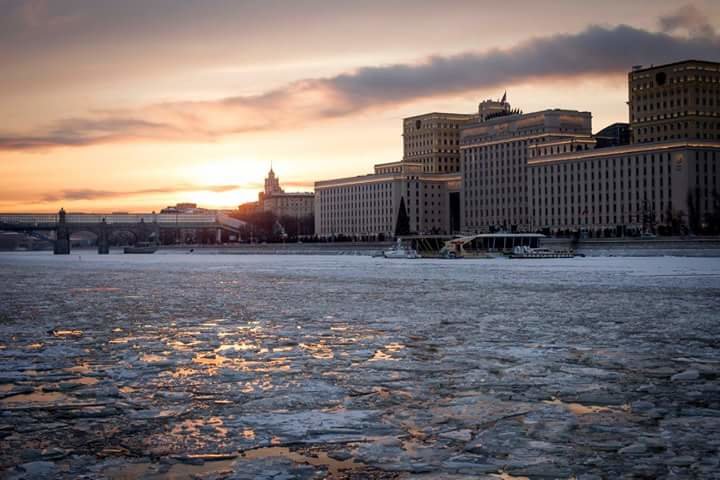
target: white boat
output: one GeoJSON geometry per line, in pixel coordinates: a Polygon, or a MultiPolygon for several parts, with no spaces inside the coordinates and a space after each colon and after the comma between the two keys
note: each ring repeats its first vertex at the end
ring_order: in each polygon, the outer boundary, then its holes
{"type": "Polygon", "coordinates": [[[528,259],[551,258],[572,258],[576,255],[573,250],[553,250],[546,248],[531,248],[527,246],[517,246],[513,248],[510,258],[515,259],[528,259]]]}
{"type": "Polygon", "coordinates": [[[389,249],[383,251],[383,257],[390,259],[417,259],[421,257],[416,250],[410,247],[403,245],[401,239],[398,239],[395,245],[389,249]]]}

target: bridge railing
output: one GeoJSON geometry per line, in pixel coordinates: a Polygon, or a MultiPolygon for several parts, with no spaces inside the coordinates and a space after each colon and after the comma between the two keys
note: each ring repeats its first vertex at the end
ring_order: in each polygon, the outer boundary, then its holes
{"type": "Polygon", "coordinates": [[[13,224],[19,224],[36,225],[57,223],[58,219],[58,214],[4,214],[0,216],[0,223],[13,224]]]}
{"type": "MultiPolygon", "coordinates": [[[[175,224],[180,225],[225,225],[232,228],[239,228],[246,223],[220,213],[198,214],[179,214],[66,214],[66,222],[72,224],[92,224],[101,223],[104,219],[107,224],[134,224],[142,222],[147,223],[155,223],[167,226],[175,224]]],[[[56,224],[60,218],[57,214],[0,214],[0,223],[20,225],[41,225],[56,224]]]]}

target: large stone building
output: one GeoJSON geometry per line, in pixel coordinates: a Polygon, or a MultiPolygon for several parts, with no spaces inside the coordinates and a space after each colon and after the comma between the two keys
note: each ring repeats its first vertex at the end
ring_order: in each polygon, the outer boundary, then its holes
{"type": "Polygon", "coordinates": [[[549,110],[527,114],[511,111],[509,107],[491,116],[479,115],[476,123],[468,124],[461,132],[462,170],[462,231],[480,232],[499,229],[511,231],[528,231],[532,229],[533,220],[528,200],[528,159],[531,152],[538,147],[542,151],[561,151],[565,149],[579,150],[588,148],[588,138],[591,132],[591,113],[566,110],[549,110]]]}
{"type": "Polygon", "coordinates": [[[630,229],[637,231],[651,231],[656,226],[686,225],[695,228],[715,209],[713,193],[720,191],[717,173],[720,163],[720,142],[701,140],[695,141],[677,140],[655,144],[645,143],[604,148],[593,148],[573,153],[541,151],[533,152],[528,163],[529,201],[532,224],[528,230],[548,229],[552,231],[609,230],[622,236],[630,229]]]}
{"type": "Polygon", "coordinates": [[[343,235],[367,237],[393,234],[402,204],[408,212],[412,233],[440,233],[505,231],[596,231],[625,233],[629,230],[653,230],[657,226],[687,226],[694,228],[711,214],[720,214],[717,171],[720,160],[720,63],[693,60],[649,68],[636,67],[629,74],[629,123],[614,123],[593,135],[590,112],[555,109],[525,114],[510,107],[505,94],[502,99],[481,101],[476,114],[431,113],[406,118],[403,122],[403,161],[378,165],[371,175],[316,182],[315,215],[316,233],[321,236],[343,235]]]}
{"type": "Polygon", "coordinates": [[[374,174],[315,182],[315,233],[321,237],[335,237],[342,236],[367,239],[395,236],[398,217],[403,207],[408,219],[410,232],[447,234],[459,228],[459,199],[460,177],[457,173],[436,174],[424,172],[424,163],[402,161],[375,165],[374,174]]]}
{"type": "Polygon", "coordinates": [[[405,118],[403,122],[403,162],[421,163],[423,173],[445,173],[458,172],[460,168],[460,129],[475,116],[471,114],[441,113],[436,112],[405,118]]]}
{"type": "Polygon", "coordinates": [[[689,61],[644,69],[637,67],[630,73],[630,124],[612,124],[595,135],[591,135],[591,115],[587,112],[552,110],[520,115],[509,111],[478,119],[461,130],[462,225],[463,231],[480,232],[501,229],[527,231],[611,231],[622,234],[630,230],[653,230],[657,226],[698,228],[709,215],[716,214],[719,187],[716,172],[720,158],[720,110],[719,63],[689,61]]]}
{"type": "Polygon", "coordinates": [[[645,68],[637,66],[628,74],[629,112],[630,127],[633,143],[648,143],[681,140],[720,140],[720,63],[705,61],[690,60],[670,64],[645,68]]]}

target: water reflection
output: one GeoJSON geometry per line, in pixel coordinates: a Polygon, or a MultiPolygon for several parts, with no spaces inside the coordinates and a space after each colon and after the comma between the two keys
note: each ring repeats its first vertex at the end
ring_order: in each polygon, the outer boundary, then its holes
{"type": "Polygon", "coordinates": [[[368,361],[396,361],[400,359],[392,355],[396,353],[405,348],[405,345],[398,343],[391,343],[380,349],[375,351],[374,355],[368,361]]]}
{"type": "Polygon", "coordinates": [[[330,458],[326,452],[320,451],[305,454],[291,451],[290,448],[274,446],[270,447],[259,448],[243,452],[241,457],[249,459],[260,459],[272,457],[280,457],[288,459],[299,464],[307,464],[327,469],[329,474],[333,476],[339,475],[342,471],[362,469],[366,467],[364,463],[357,462],[353,459],[341,460],[330,458]]]}
{"type": "Polygon", "coordinates": [[[68,329],[56,329],[52,331],[52,335],[56,337],[79,337],[83,336],[83,331],[75,329],[74,330],[68,329]]]}
{"type": "Polygon", "coordinates": [[[13,395],[0,399],[0,404],[8,404],[39,403],[52,403],[68,401],[69,397],[63,393],[57,392],[48,392],[41,390],[37,390],[31,393],[22,393],[15,395],[13,395]]]}
{"type": "Polygon", "coordinates": [[[300,343],[299,346],[305,350],[307,350],[313,358],[320,359],[332,359],[334,356],[333,351],[326,345],[322,343],[317,343],[313,344],[309,343],[300,343]]]}
{"type": "Polygon", "coordinates": [[[542,403],[562,406],[575,415],[582,415],[604,413],[626,413],[630,411],[630,406],[626,404],[619,407],[585,405],[577,403],[567,403],[557,398],[552,398],[554,399],[544,401],[542,403]]]}
{"type": "Polygon", "coordinates": [[[214,351],[221,352],[230,350],[235,351],[241,351],[254,350],[259,349],[257,345],[250,343],[242,342],[237,343],[229,344],[224,344],[214,351]]]}

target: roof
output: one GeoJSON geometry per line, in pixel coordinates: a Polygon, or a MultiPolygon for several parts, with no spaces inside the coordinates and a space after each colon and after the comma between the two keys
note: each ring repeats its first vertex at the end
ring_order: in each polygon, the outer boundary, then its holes
{"type": "Polygon", "coordinates": [[[689,63],[700,63],[718,66],[720,66],[720,62],[709,61],[707,60],[688,59],[684,60],[665,64],[657,65],[652,65],[648,67],[636,69],[629,72],[630,74],[634,73],[647,71],[657,69],[665,68],[678,65],[689,63]]]}

